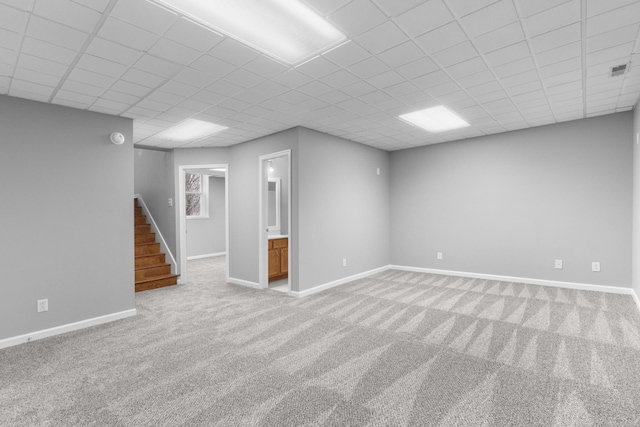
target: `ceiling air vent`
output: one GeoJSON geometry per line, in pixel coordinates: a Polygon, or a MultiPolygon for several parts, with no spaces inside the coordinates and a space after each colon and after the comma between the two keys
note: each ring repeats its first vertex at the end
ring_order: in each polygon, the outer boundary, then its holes
{"type": "Polygon", "coordinates": [[[626,72],[627,68],[627,64],[625,64],[621,65],[612,67],[611,72],[611,77],[616,77],[622,75],[626,72]]]}

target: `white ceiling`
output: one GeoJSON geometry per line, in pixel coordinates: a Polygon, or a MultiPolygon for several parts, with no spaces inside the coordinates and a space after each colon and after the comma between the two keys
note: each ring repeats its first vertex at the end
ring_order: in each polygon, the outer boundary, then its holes
{"type": "Polygon", "coordinates": [[[145,0],[0,0],[0,94],[133,118],[135,145],[164,148],[229,146],[296,126],[303,126],[386,150],[394,150],[631,110],[640,97],[640,68],[636,64],[640,51],[640,0],[304,0],[348,35],[350,42],[292,69],[238,42],[217,34],[145,0]],[[431,135],[396,118],[401,114],[442,103],[472,124],[464,129],[431,135]],[[154,135],[190,117],[226,125],[229,129],[208,138],[186,144],[158,139],[154,135]],[[610,67],[630,62],[630,71],[618,78],[609,77],[610,67]]]}

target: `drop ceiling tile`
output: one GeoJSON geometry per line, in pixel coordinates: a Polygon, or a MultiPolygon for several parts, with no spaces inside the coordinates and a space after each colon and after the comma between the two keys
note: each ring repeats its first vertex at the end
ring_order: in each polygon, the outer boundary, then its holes
{"type": "Polygon", "coordinates": [[[378,59],[374,57],[372,57],[365,60],[355,64],[349,67],[348,71],[354,74],[363,79],[366,79],[373,76],[380,74],[389,70],[389,67],[378,59]]]}
{"type": "Polygon", "coordinates": [[[41,58],[36,57],[23,53],[18,56],[17,66],[37,71],[44,72],[48,74],[56,76],[61,77],[65,74],[68,68],[67,66],[60,64],[41,58]]]}
{"type": "Polygon", "coordinates": [[[403,82],[406,79],[393,70],[389,70],[389,71],[367,79],[368,83],[369,83],[378,88],[381,89],[403,82]]]}
{"type": "Polygon", "coordinates": [[[290,70],[273,78],[273,81],[284,85],[291,88],[296,88],[312,81],[313,79],[306,75],[295,70],[290,70]]]}
{"type": "Polygon", "coordinates": [[[82,104],[87,106],[92,104],[96,99],[95,97],[79,93],[63,90],[59,90],[56,94],[54,101],[61,100],[65,100],[74,102],[82,104]]]}
{"type": "Polygon", "coordinates": [[[450,77],[442,70],[438,70],[423,76],[421,76],[412,80],[412,83],[421,89],[428,89],[435,86],[451,81],[450,77]]]}
{"type": "Polygon", "coordinates": [[[71,63],[75,59],[76,53],[74,50],[55,45],[29,37],[24,37],[21,51],[30,55],[43,58],[52,61],[67,65],[71,63]]]}
{"type": "Polygon", "coordinates": [[[32,37],[41,40],[57,45],[76,50],[79,50],[88,38],[88,34],[36,16],[31,16],[27,30],[27,34],[32,37]]]}
{"type": "Polygon", "coordinates": [[[288,70],[288,67],[280,63],[265,55],[261,55],[243,66],[244,69],[267,78],[271,78],[288,70]]]}
{"type": "Polygon", "coordinates": [[[578,41],[543,52],[537,55],[538,66],[542,67],[556,63],[564,60],[581,56],[582,52],[582,45],[580,41],[578,41]]]}
{"type": "Polygon", "coordinates": [[[71,72],[68,77],[68,79],[78,82],[90,85],[99,87],[105,89],[111,86],[115,82],[115,78],[106,76],[101,74],[90,71],[85,70],[78,68],[74,68],[71,72]]]}
{"type": "Polygon", "coordinates": [[[500,90],[501,91],[497,91],[484,94],[476,96],[474,96],[474,99],[480,104],[486,103],[491,101],[504,99],[508,96],[504,91],[500,90]]]}
{"type": "MultiPolygon", "coordinates": [[[[110,0],[73,0],[74,2],[93,9],[101,13],[105,11],[110,2],[110,0]]],[[[23,1],[21,0],[16,0],[19,1],[23,1]]]]}
{"type": "Polygon", "coordinates": [[[469,14],[496,2],[498,0],[476,0],[472,1],[466,0],[446,0],[447,3],[457,16],[461,17],[469,14]]]}
{"type": "Polygon", "coordinates": [[[11,31],[19,33],[23,31],[26,20],[28,15],[25,12],[0,4],[0,28],[11,31]]]}
{"type": "Polygon", "coordinates": [[[440,96],[456,92],[460,90],[460,87],[454,82],[446,82],[448,83],[441,84],[428,89],[427,92],[432,97],[436,98],[440,96]]]}
{"type": "Polygon", "coordinates": [[[134,67],[141,70],[164,77],[169,77],[173,75],[181,69],[181,67],[177,65],[151,55],[145,54],[134,64],[134,67]]]}
{"type": "Polygon", "coordinates": [[[575,70],[566,73],[560,74],[550,77],[544,78],[543,82],[547,88],[562,84],[569,83],[575,81],[582,81],[582,70],[575,70]]]}
{"type": "Polygon", "coordinates": [[[458,83],[464,88],[471,88],[495,80],[495,78],[492,72],[488,70],[483,71],[460,78],[457,79],[458,83]]]}
{"type": "Polygon", "coordinates": [[[482,95],[488,93],[502,90],[502,86],[496,81],[494,80],[468,89],[468,92],[473,96],[482,95]]]}
{"type": "Polygon", "coordinates": [[[499,78],[503,78],[507,77],[524,72],[535,69],[535,65],[533,61],[530,57],[525,58],[502,65],[493,69],[495,73],[499,78]]]}
{"type": "Polygon", "coordinates": [[[134,68],[130,68],[129,70],[122,75],[121,79],[131,83],[133,83],[150,88],[155,88],[162,84],[166,79],[162,77],[134,68]]]}
{"type": "Polygon", "coordinates": [[[339,67],[321,56],[315,58],[300,65],[296,67],[296,70],[317,79],[337,71],[339,67]]]}
{"type": "Polygon", "coordinates": [[[21,38],[20,34],[15,32],[10,31],[0,28],[0,47],[15,51],[19,50],[20,46],[19,45],[21,38]]]}
{"type": "Polygon", "coordinates": [[[212,48],[223,40],[223,36],[197,23],[185,18],[180,18],[164,35],[165,37],[183,45],[191,48],[200,52],[206,52],[212,48]]]}
{"type": "Polygon", "coordinates": [[[625,44],[606,49],[588,54],[587,53],[586,61],[587,67],[599,64],[606,63],[610,66],[617,66],[626,63],[630,61],[635,42],[631,42],[625,44]]]}
{"type": "Polygon", "coordinates": [[[54,76],[44,73],[38,71],[32,70],[25,68],[16,67],[13,73],[13,77],[20,80],[25,81],[37,82],[50,87],[57,87],[61,79],[59,76],[54,76]]]}
{"type": "Polygon", "coordinates": [[[423,51],[414,44],[411,40],[388,50],[378,55],[377,57],[391,67],[396,68],[424,57],[423,51]]]}
{"type": "Polygon", "coordinates": [[[433,30],[416,38],[416,43],[428,53],[435,53],[463,42],[467,40],[467,36],[458,23],[454,21],[439,28],[433,30]]]}
{"type": "Polygon", "coordinates": [[[408,34],[413,37],[418,36],[452,21],[454,18],[442,0],[430,0],[398,16],[394,21],[408,34]]]}
{"type": "Polygon", "coordinates": [[[509,46],[489,53],[484,56],[491,67],[498,67],[505,64],[511,63],[518,60],[529,58],[530,56],[529,45],[525,42],[520,42],[509,46]]]}
{"type": "Polygon", "coordinates": [[[401,1],[393,0],[373,0],[383,11],[387,16],[392,17],[396,16],[416,6],[425,0],[405,0],[401,1]]]}
{"type": "Polygon", "coordinates": [[[572,0],[535,15],[529,17],[525,19],[528,37],[534,37],[539,35],[580,21],[580,0],[572,0]]]}
{"type": "Polygon", "coordinates": [[[346,70],[342,69],[338,71],[327,76],[322,79],[323,82],[333,87],[338,89],[353,83],[361,79],[346,70]]]}
{"type": "Polygon", "coordinates": [[[483,71],[487,69],[487,67],[484,61],[481,57],[475,57],[475,58],[456,64],[446,68],[447,73],[453,78],[456,79],[460,78],[483,71]]]}
{"type": "Polygon", "coordinates": [[[108,17],[97,34],[99,37],[128,46],[139,51],[146,51],[155,43],[158,38],[156,34],[133,25],[121,20],[112,17],[108,17]]]}
{"type": "Polygon", "coordinates": [[[514,96],[522,94],[542,90],[542,84],[537,80],[531,82],[509,88],[508,91],[509,95],[514,96]]]}
{"type": "Polygon", "coordinates": [[[172,79],[182,83],[190,85],[201,89],[208,86],[216,80],[216,78],[207,74],[188,67],[184,67],[177,75],[175,75],[172,79]]]}
{"type": "Polygon", "coordinates": [[[67,79],[61,87],[61,89],[86,95],[95,97],[99,97],[106,89],[92,85],[82,83],[67,79]]]}
{"type": "Polygon", "coordinates": [[[386,16],[380,10],[380,9],[368,0],[355,0],[330,15],[330,20],[333,22],[347,34],[351,36],[357,36],[385,22],[386,16]]]}
{"type": "Polygon", "coordinates": [[[54,2],[50,1],[39,1],[35,3],[34,14],[41,17],[72,27],[76,28],[84,32],[91,33],[100,18],[100,14],[96,11],[73,2],[69,0],[58,0],[54,2]]]}
{"type": "Polygon", "coordinates": [[[370,53],[356,43],[352,42],[348,42],[324,54],[323,57],[328,59],[332,62],[342,67],[348,67],[348,66],[365,59],[370,56],[370,53]]]}
{"type": "Polygon", "coordinates": [[[194,49],[192,49],[181,44],[165,38],[160,38],[148,51],[149,54],[157,56],[161,58],[175,63],[181,65],[189,64],[201,55],[202,53],[194,49]]]}
{"type": "Polygon", "coordinates": [[[141,57],[142,53],[141,52],[95,36],[85,51],[88,54],[95,56],[125,65],[130,65],[137,61],[141,57]]]}
{"type": "Polygon", "coordinates": [[[117,112],[122,112],[128,108],[127,104],[109,100],[103,99],[98,99],[93,105],[92,107],[107,109],[117,112]]]}
{"type": "Polygon", "coordinates": [[[461,19],[462,25],[466,32],[472,37],[476,37],[514,22],[519,19],[512,0],[502,0],[495,3],[493,3],[466,16],[461,19]]]}
{"type": "Polygon", "coordinates": [[[336,10],[341,7],[345,4],[351,0],[302,0],[317,11],[324,15],[326,15],[336,10]]]}
{"type": "Polygon", "coordinates": [[[225,80],[233,83],[243,88],[250,88],[266,80],[264,78],[241,68],[238,68],[225,76],[225,80]]]}
{"type": "MultiPolygon", "coordinates": [[[[234,70],[236,66],[209,55],[205,54],[200,57],[194,61],[189,65],[192,68],[216,77],[221,77],[225,75],[234,70]]],[[[252,67],[246,67],[251,71],[250,68],[252,67]]]]}
{"type": "Polygon", "coordinates": [[[386,21],[386,22],[372,29],[356,38],[356,42],[366,49],[375,54],[379,53],[399,44],[407,41],[407,36],[391,21],[386,21]]]}
{"type": "Polygon", "coordinates": [[[315,97],[333,90],[333,88],[329,86],[318,80],[315,80],[308,83],[297,88],[298,91],[308,95],[309,96],[315,97]]]}
{"type": "Polygon", "coordinates": [[[385,92],[392,96],[400,96],[416,91],[416,86],[408,82],[405,82],[390,86],[384,89],[385,92]]]}
{"type": "Polygon", "coordinates": [[[14,68],[14,66],[0,62],[0,76],[7,77],[7,78],[12,75],[14,68]]]}
{"type": "Polygon", "coordinates": [[[501,83],[505,88],[509,88],[539,80],[539,76],[536,70],[531,70],[526,72],[518,74],[501,79],[501,83]]]}
{"type": "Polygon", "coordinates": [[[174,24],[178,19],[178,15],[164,8],[156,6],[152,3],[145,0],[128,0],[124,1],[118,1],[111,12],[111,16],[115,17],[146,30],[150,31],[156,34],[162,34],[174,24]]]}
{"type": "Polygon", "coordinates": [[[127,82],[120,80],[115,83],[111,88],[112,90],[138,96],[143,96],[149,93],[149,88],[139,85],[127,82]]]}
{"type": "Polygon", "coordinates": [[[442,66],[446,67],[463,62],[478,56],[478,53],[471,43],[467,41],[459,44],[448,49],[437,53],[431,56],[442,66]]]}
{"type": "Polygon", "coordinates": [[[208,90],[201,90],[190,97],[190,99],[198,102],[202,102],[208,105],[208,106],[215,105],[220,102],[227,98],[227,96],[208,90]]]}
{"type": "Polygon", "coordinates": [[[255,59],[261,55],[260,53],[230,38],[226,38],[210,50],[209,54],[212,56],[237,66],[241,66],[255,59]]]}
{"type": "Polygon", "coordinates": [[[538,53],[544,52],[574,42],[579,42],[581,39],[581,23],[575,23],[565,27],[545,33],[541,35],[531,38],[530,42],[533,52],[538,53]]]}
{"type": "Polygon", "coordinates": [[[136,96],[110,90],[108,90],[100,97],[102,98],[129,104],[130,105],[134,104],[140,100],[140,98],[136,96]]]}
{"type": "Polygon", "coordinates": [[[627,26],[615,30],[600,34],[596,36],[588,38],[586,42],[586,51],[589,53],[616,46],[630,42],[635,40],[640,28],[640,24],[635,24],[627,26]]]}
{"type": "MultiPolygon", "coordinates": [[[[330,104],[336,104],[351,98],[351,97],[343,92],[336,90],[317,96],[318,98],[330,104]]],[[[269,106],[266,107],[269,108],[269,106]]]]}
{"type": "Polygon", "coordinates": [[[162,85],[159,89],[160,90],[177,95],[183,97],[187,98],[195,94],[199,89],[189,85],[179,82],[175,80],[170,80],[162,85]]]}
{"type": "Polygon", "coordinates": [[[597,15],[599,15],[612,10],[635,3],[639,0],[609,0],[605,1],[593,0],[587,0],[587,17],[591,17],[597,15]]]}
{"type": "Polygon", "coordinates": [[[277,96],[290,90],[285,86],[269,80],[259,84],[253,88],[259,92],[266,95],[265,99],[256,100],[255,103],[264,101],[266,98],[273,97],[277,96]]]}
{"type": "Polygon", "coordinates": [[[637,17],[640,16],[640,1],[627,6],[587,19],[587,37],[590,37],[617,29],[628,25],[637,24],[638,20],[637,17]]]}
{"type": "Polygon", "coordinates": [[[353,97],[358,97],[367,93],[375,91],[376,89],[375,87],[364,81],[360,81],[341,88],[342,91],[349,95],[353,97]]]}
{"type": "Polygon", "coordinates": [[[410,80],[416,77],[425,75],[441,68],[436,64],[428,57],[424,57],[417,60],[395,68],[395,71],[401,75],[405,78],[410,80]]]}
{"type": "Polygon", "coordinates": [[[25,11],[30,11],[34,8],[33,7],[34,0],[0,0],[0,4],[5,5],[6,5],[25,11]]]}
{"type": "Polygon", "coordinates": [[[581,99],[583,95],[582,89],[572,91],[568,91],[552,95],[548,94],[549,101],[553,104],[562,101],[577,99],[581,99]]]}
{"type": "Polygon", "coordinates": [[[474,39],[474,43],[480,52],[485,54],[514,44],[525,39],[524,33],[520,22],[514,22],[514,23],[484,34],[474,39]]]}
{"type": "MultiPolygon", "coordinates": [[[[83,54],[76,65],[79,68],[95,72],[109,76],[119,77],[127,68],[125,65],[87,54],[83,54]]],[[[66,72],[66,67],[64,69],[66,72]]]]}

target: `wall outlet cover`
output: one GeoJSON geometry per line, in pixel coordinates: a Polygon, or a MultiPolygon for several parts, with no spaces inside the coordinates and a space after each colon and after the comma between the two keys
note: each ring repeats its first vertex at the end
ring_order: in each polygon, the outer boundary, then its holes
{"type": "Polygon", "coordinates": [[[442,260],[443,258],[443,253],[441,252],[437,252],[437,258],[438,260],[442,260]]]}
{"type": "Polygon", "coordinates": [[[48,311],[48,299],[44,299],[40,300],[37,300],[37,312],[43,312],[48,311]]]}
{"type": "Polygon", "coordinates": [[[562,269],[563,267],[563,261],[561,260],[555,260],[555,268],[558,269],[562,269]]]}
{"type": "Polygon", "coordinates": [[[599,272],[601,271],[601,267],[600,262],[592,262],[592,271],[595,272],[599,272]]]}

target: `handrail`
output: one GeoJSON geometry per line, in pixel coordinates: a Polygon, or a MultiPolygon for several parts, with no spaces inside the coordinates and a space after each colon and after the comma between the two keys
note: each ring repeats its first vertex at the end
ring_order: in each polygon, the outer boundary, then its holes
{"type": "Polygon", "coordinates": [[[135,194],[133,199],[138,199],[141,205],[143,211],[149,220],[153,232],[158,236],[160,240],[160,244],[162,251],[169,255],[170,261],[171,266],[172,274],[177,274],[177,265],[176,261],[161,232],[143,199],[140,194],[135,194]]]}

